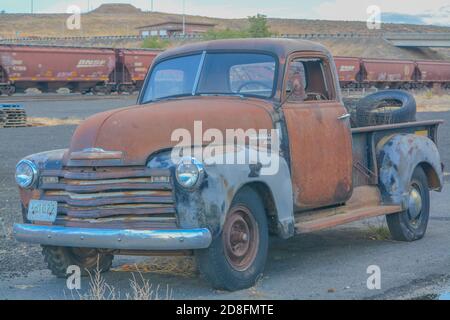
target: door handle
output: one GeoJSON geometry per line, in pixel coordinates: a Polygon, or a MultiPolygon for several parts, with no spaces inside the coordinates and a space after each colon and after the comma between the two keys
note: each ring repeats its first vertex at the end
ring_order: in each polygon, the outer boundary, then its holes
{"type": "Polygon", "coordinates": [[[351,115],[349,113],[345,113],[347,114],[344,114],[338,117],[337,119],[340,120],[344,120],[350,117],[351,115]]]}

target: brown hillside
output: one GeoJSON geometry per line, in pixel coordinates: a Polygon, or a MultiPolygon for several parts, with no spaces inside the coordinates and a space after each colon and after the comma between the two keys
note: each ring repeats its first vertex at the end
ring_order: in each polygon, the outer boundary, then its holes
{"type": "MultiPolygon", "coordinates": [[[[22,36],[88,36],[111,35],[130,35],[137,34],[136,27],[171,20],[181,19],[181,15],[158,12],[145,12],[129,4],[104,4],[94,10],[81,16],[82,30],[69,30],[65,28],[65,22],[69,15],[65,14],[0,14],[0,37],[14,37],[18,34],[22,36]]],[[[342,33],[375,34],[382,32],[450,32],[449,27],[395,24],[384,24],[381,30],[367,30],[365,22],[292,19],[268,19],[272,31],[279,34],[342,33]]],[[[206,22],[215,23],[219,29],[229,28],[234,29],[241,29],[247,25],[247,19],[222,19],[188,15],[186,19],[190,22],[206,22]]]]}
{"type": "MultiPolygon", "coordinates": [[[[65,14],[0,14],[0,37],[7,38],[19,36],[24,37],[61,37],[119,35],[138,35],[137,27],[172,20],[181,19],[181,15],[158,12],[145,12],[128,4],[105,4],[88,13],[81,15],[81,30],[68,30],[65,26],[65,22],[69,15],[65,14]]],[[[292,19],[277,19],[268,19],[272,32],[279,34],[325,34],[354,33],[368,35],[375,35],[385,32],[450,32],[450,28],[446,27],[398,24],[383,24],[381,30],[367,30],[365,22],[292,19]]],[[[329,38],[322,38],[318,40],[329,47],[333,54],[354,56],[396,58],[450,59],[450,49],[402,49],[394,47],[380,38],[374,38],[335,39],[329,38]]],[[[216,24],[216,29],[244,29],[248,24],[247,19],[222,19],[187,15],[187,22],[207,22],[216,24]]],[[[140,47],[140,42],[132,42],[126,45],[140,47]]],[[[106,46],[116,46],[121,44],[111,43],[106,46]]],[[[83,43],[75,43],[72,45],[83,45],[83,43]]]]}
{"type": "Polygon", "coordinates": [[[92,13],[101,14],[138,14],[142,12],[143,11],[139,9],[130,4],[101,4],[99,7],[92,11],[91,10],[92,13]]]}

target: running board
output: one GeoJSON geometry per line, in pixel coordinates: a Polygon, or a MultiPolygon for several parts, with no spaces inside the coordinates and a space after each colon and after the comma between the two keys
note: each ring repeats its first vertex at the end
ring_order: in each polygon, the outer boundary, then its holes
{"type": "Polygon", "coordinates": [[[295,218],[295,227],[296,233],[307,233],[333,227],[359,220],[384,215],[402,212],[402,207],[398,205],[382,205],[379,191],[377,187],[364,186],[355,188],[351,199],[343,206],[314,210],[297,214],[295,218]]]}

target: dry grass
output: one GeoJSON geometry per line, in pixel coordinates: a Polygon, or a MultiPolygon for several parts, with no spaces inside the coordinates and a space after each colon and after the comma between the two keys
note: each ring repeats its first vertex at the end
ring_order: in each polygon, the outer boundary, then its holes
{"type": "Polygon", "coordinates": [[[374,221],[371,220],[367,222],[368,229],[367,231],[368,235],[368,239],[381,241],[382,240],[390,240],[391,236],[390,232],[383,217],[383,218],[379,218],[374,220],[374,221]]]}
{"type": "Polygon", "coordinates": [[[115,288],[107,284],[99,269],[97,260],[97,268],[94,272],[94,274],[89,274],[90,278],[89,289],[87,293],[83,295],[80,295],[80,299],[85,300],[117,300],[119,296],[116,292],[115,288]]]}
{"type": "Polygon", "coordinates": [[[133,278],[130,282],[130,286],[132,290],[131,294],[127,294],[127,299],[130,300],[173,300],[173,293],[171,289],[167,286],[164,298],[159,296],[160,288],[159,284],[154,290],[152,285],[149,280],[144,278],[141,272],[139,272],[139,279],[137,279],[134,273],[132,274],[133,278]]]}
{"type": "MultiPolygon", "coordinates": [[[[151,284],[149,280],[144,278],[143,274],[138,270],[138,279],[133,272],[130,281],[130,292],[125,293],[125,300],[173,300],[173,292],[167,285],[165,292],[161,297],[160,292],[160,287],[159,285],[155,287],[151,284]]],[[[107,283],[99,268],[99,263],[97,260],[97,267],[93,274],[89,273],[90,279],[88,291],[84,294],[80,294],[79,297],[82,300],[121,300],[120,292],[113,286],[107,283]]]]}
{"type": "Polygon", "coordinates": [[[80,124],[83,120],[84,119],[69,117],[71,118],[63,118],[61,119],[57,118],[35,117],[29,117],[27,120],[30,125],[34,127],[35,126],[49,126],[70,125],[76,125],[80,124]]]}
{"type": "Polygon", "coordinates": [[[416,93],[415,97],[417,104],[417,111],[422,112],[445,112],[450,111],[450,95],[448,91],[443,91],[435,92],[430,90],[423,93],[417,94],[416,93]]]}
{"type": "Polygon", "coordinates": [[[128,264],[112,269],[112,271],[121,272],[135,272],[144,273],[167,274],[180,276],[185,277],[193,277],[197,275],[197,268],[194,259],[191,257],[186,257],[153,257],[149,259],[144,262],[137,264],[128,264]]]}

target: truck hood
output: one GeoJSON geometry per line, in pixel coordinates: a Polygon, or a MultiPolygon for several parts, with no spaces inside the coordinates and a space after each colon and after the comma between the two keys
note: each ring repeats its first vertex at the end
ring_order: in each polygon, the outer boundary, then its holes
{"type": "Polygon", "coordinates": [[[80,124],[73,135],[70,147],[65,162],[76,154],[79,160],[83,152],[89,153],[98,148],[113,153],[118,151],[121,156],[121,164],[126,165],[145,165],[150,155],[158,150],[169,149],[179,142],[170,140],[175,129],[187,129],[191,134],[192,140],[194,136],[194,121],[202,121],[202,135],[205,130],[212,128],[221,130],[225,136],[225,129],[272,129],[273,125],[271,114],[273,110],[271,103],[257,99],[244,99],[237,97],[191,97],[181,99],[169,100],[148,104],[133,106],[100,113],[90,117],[80,124]]]}

